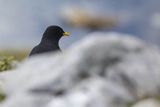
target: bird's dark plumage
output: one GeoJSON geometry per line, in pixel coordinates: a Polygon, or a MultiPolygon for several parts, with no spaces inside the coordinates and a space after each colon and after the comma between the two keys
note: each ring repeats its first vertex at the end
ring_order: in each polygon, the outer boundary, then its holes
{"type": "Polygon", "coordinates": [[[41,42],[40,41],[39,45],[35,46],[32,50],[29,56],[30,56],[43,53],[47,52],[56,51],[60,51],[59,43],[58,45],[60,39],[64,34],[65,33],[62,28],[61,28],[58,26],[51,26],[47,28],[43,35],[41,42]]]}

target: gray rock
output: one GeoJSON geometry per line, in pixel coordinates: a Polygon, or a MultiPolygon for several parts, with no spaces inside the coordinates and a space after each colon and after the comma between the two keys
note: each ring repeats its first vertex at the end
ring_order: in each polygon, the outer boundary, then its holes
{"type": "Polygon", "coordinates": [[[7,96],[6,100],[0,105],[2,107],[127,107],[133,105],[140,100],[147,98],[158,98],[160,95],[160,51],[155,47],[148,45],[141,41],[129,35],[114,33],[93,33],[84,40],[80,41],[79,43],[73,44],[71,48],[67,50],[65,50],[63,54],[59,53],[50,53],[38,56],[28,59],[18,68],[9,72],[5,72],[0,75],[0,85],[6,94],[7,96]]]}

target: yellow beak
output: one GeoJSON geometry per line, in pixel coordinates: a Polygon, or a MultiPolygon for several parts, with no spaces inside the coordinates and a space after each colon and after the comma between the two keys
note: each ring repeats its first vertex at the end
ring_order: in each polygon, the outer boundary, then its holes
{"type": "Polygon", "coordinates": [[[69,32],[65,32],[64,31],[63,36],[69,36],[71,34],[69,32]]]}

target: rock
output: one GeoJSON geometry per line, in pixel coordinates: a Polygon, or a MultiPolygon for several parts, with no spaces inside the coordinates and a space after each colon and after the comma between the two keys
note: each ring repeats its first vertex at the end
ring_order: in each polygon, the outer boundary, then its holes
{"type": "Polygon", "coordinates": [[[160,95],[160,72],[159,68],[160,64],[160,52],[158,48],[149,45],[129,35],[122,34],[116,33],[93,33],[83,40],[71,46],[69,50],[65,50],[63,54],[59,53],[50,53],[38,56],[28,59],[18,68],[9,72],[5,72],[0,74],[0,85],[4,92],[6,93],[7,97],[0,106],[3,107],[126,107],[131,106],[135,104],[141,100],[145,100],[145,98],[153,98],[157,99],[160,95]]]}

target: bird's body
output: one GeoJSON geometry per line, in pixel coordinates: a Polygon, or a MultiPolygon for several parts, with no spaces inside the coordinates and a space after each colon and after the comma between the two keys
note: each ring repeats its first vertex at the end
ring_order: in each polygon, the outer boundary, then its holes
{"type": "Polygon", "coordinates": [[[35,46],[32,50],[29,56],[36,55],[36,54],[40,54],[53,51],[61,51],[58,43],[59,43],[60,38],[64,35],[68,35],[67,33],[63,31],[63,29],[57,26],[51,26],[47,28],[43,35],[41,42],[40,41],[39,45],[35,46]]]}
{"type": "Polygon", "coordinates": [[[58,45],[53,43],[52,45],[48,44],[42,44],[40,43],[39,45],[35,46],[32,50],[30,54],[30,56],[36,54],[38,54],[47,52],[56,51],[61,51],[59,46],[58,45]]]}

